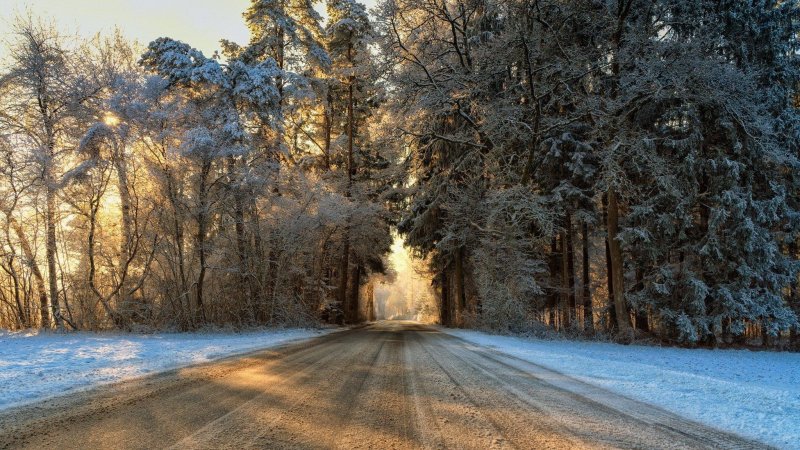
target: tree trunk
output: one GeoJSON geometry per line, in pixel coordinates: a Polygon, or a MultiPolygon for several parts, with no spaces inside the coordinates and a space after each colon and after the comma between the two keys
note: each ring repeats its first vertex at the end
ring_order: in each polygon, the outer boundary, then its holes
{"type": "Polygon", "coordinates": [[[278,286],[278,270],[279,268],[278,263],[279,253],[277,248],[278,242],[273,236],[270,240],[270,248],[267,257],[267,268],[265,294],[265,308],[269,309],[267,320],[271,325],[275,318],[275,309],[277,301],[276,295],[278,286]]]}
{"type": "Polygon", "coordinates": [[[121,214],[121,221],[122,239],[120,251],[122,258],[127,258],[130,254],[130,247],[133,240],[131,209],[132,209],[132,203],[129,188],[127,170],[124,160],[117,163],[118,185],[118,189],[120,198],[121,214]]]}
{"type": "MultiPolygon", "coordinates": [[[[607,300],[607,312],[606,316],[608,320],[606,325],[607,331],[609,331],[616,328],[616,309],[614,303],[614,289],[612,273],[612,262],[608,234],[607,232],[605,240],[606,271],[607,273],[607,291],[608,295],[607,300]]],[[[608,197],[605,193],[602,198],[602,202],[603,222],[606,226],[607,231],[608,217],[608,197]]]]}
{"type": "MultiPolygon", "coordinates": [[[[7,264],[0,264],[0,266],[8,275],[12,281],[12,290],[13,302],[5,300],[11,314],[16,318],[19,329],[23,329],[30,326],[30,321],[22,302],[19,275],[15,267],[15,263],[16,255],[13,248],[7,257],[7,264]]],[[[7,242],[11,243],[9,229],[5,228],[7,242]]],[[[0,294],[1,297],[6,295],[0,294]]]]}
{"type": "Polygon", "coordinates": [[[20,328],[24,329],[31,326],[31,319],[24,308],[21,293],[19,277],[14,268],[14,261],[12,260],[9,265],[10,270],[9,274],[12,278],[13,284],[13,291],[14,301],[16,305],[20,328]]]}
{"type": "Polygon", "coordinates": [[[590,275],[589,234],[589,230],[588,223],[584,221],[582,232],[582,288],[584,323],[584,331],[588,333],[594,333],[594,328],[593,315],[590,286],[590,275]]]}
{"type": "MultiPolygon", "coordinates": [[[[645,332],[649,332],[650,328],[649,319],[647,311],[641,308],[641,306],[636,308],[635,315],[636,329],[645,332]]],[[[641,269],[636,268],[636,279],[637,289],[643,289],[643,275],[641,269]]]]}
{"type": "MultiPolygon", "coordinates": [[[[199,238],[197,244],[199,248],[200,264],[200,270],[197,275],[197,287],[195,291],[195,307],[197,318],[202,322],[206,322],[206,312],[203,303],[203,284],[206,278],[206,262],[205,239],[199,238]]],[[[202,233],[205,233],[205,226],[203,229],[202,233]]]]}
{"type": "MultiPolygon", "coordinates": [[[[133,239],[133,224],[131,214],[132,204],[129,186],[127,164],[123,150],[119,148],[115,150],[114,164],[117,175],[117,184],[120,200],[121,214],[120,223],[122,234],[122,239],[120,245],[120,266],[129,267],[128,261],[131,256],[133,239]]],[[[120,302],[127,309],[129,306],[128,289],[124,285],[120,290],[120,302]]]]}
{"type": "Polygon", "coordinates": [[[348,313],[349,309],[347,291],[348,284],[349,264],[350,251],[349,232],[345,230],[345,235],[341,257],[341,261],[339,269],[339,276],[340,276],[337,294],[337,299],[347,322],[348,319],[348,313]]]}
{"type": "MultiPolygon", "coordinates": [[[[794,310],[796,314],[800,315],[800,280],[796,274],[794,279],[790,284],[790,307],[794,310]]],[[[792,259],[797,259],[798,255],[798,246],[796,240],[792,240],[789,246],[789,254],[792,259]]],[[[798,343],[798,326],[796,325],[790,329],[790,344],[794,345],[798,343]]]]}
{"type": "Polygon", "coordinates": [[[762,341],[761,343],[762,347],[769,347],[773,345],[773,341],[772,337],[769,333],[766,321],[761,321],[761,335],[762,341]]]}
{"type": "Polygon", "coordinates": [[[264,243],[261,234],[261,229],[258,211],[258,206],[256,202],[255,195],[251,193],[248,197],[249,226],[251,235],[253,236],[253,243],[252,258],[250,263],[251,277],[251,282],[253,283],[255,308],[255,315],[258,320],[264,320],[266,316],[268,298],[266,294],[265,283],[265,274],[264,267],[269,265],[265,264],[264,243]]]}
{"type": "Polygon", "coordinates": [[[331,164],[331,160],[330,156],[332,135],[333,119],[334,112],[333,107],[333,99],[330,90],[327,91],[327,108],[324,109],[323,123],[324,145],[323,150],[325,165],[326,169],[330,170],[331,164]]]}
{"type": "Polygon", "coordinates": [[[566,232],[561,232],[559,238],[560,273],[561,278],[560,289],[560,307],[561,327],[565,330],[569,328],[571,324],[570,319],[570,303],[568,259],[568,254],[566,232]]]}
{"type": "Polygon", "coordinates": [[[623,340],[629,340],[631,337],[631,328],[629,315],[624,296],[624,277],[623,256],[620,242],[616,239],[619,231],[618,218],[619,212],[616,193],[612,188],[608,192],[608,240],[611,266],[611,280],[614,291],[613,296],[613,303],[615,308],[618,331],[623,340]]]}
{"type": "Polygon", "coordinates": [[[548,304],[550,325],[554,330],[558,330],[558,304],[559,296],[558,289],[556,288],[559,277],[558,248],[558,240],[557,235],[553,235],[551,243],[551,249],[549,263],[551,282],[552,287],[549,296],[548,304]]]}
{"type": "MultiPolygon", "coordinates": [[[[239,266],[238,271],[240,288],[246,290],[245,297],[246,312],[248,319],[252,324],[255,320],[255,312],[253,304],[256,290],[254,280],[251,274],[248,254],[247,249],[247,239],[245,231],[244,202],[242,195],[242,191],[240,186],[236,185],[231,188],[231,193],[233,197],[233,216],[235,228],[237,253],[239,266]]],[[[227,161],[229,182],[232,184],[238,184],[235,168],[237,162],[233,156],[229,156],[227,161]]]]}
{"type": "Polygon", "coordinates": [[[10,214],[6,214],[7,220],[17,235],[27,264],[30,269],[35,281],[39,297],[40,314],[41,322],[41,327],[49,327],[51,322],[47,290],[45,283],[44,278],[36,261],[32,248],[22,227],[16,219],[10,214]]]}
{"type": "MultiPolygon", "coordinates": [[[[347,131],[348,144],[347,157],[347,182],[345,195],[348,199],[351,195],[352,182],[354,165],[353,162],[354,137],[354,93],[353,89],[354,79],[352,75],[348,78],[347,131]]],[[[340,268],[340,283],[339,287],[338,298],[344,313],[346,321],[350,319],[348,312],[352,306],[348,304],[348,298],[347,294],[350,252],[350,246],[349,225],[345,230],[344,242],[340,268]]],[[[352,43],[348,47],[347,55],[348,61],[352,62],[352,43]]]]}
{"type": "Polygon", "coordinates": [[[199,212],[197,218],[197,224],[198,228],[196,237],[197,249],[199,261],[199,271],[196,283],[196,293],[195,302],[197,321],[206,322],[206,316],[204,306],[203,289],[206,270],[207,249],[206,248],[206,239],[208,223],[208,216],[207,211],[208,205],[207,178],[211,170],[211,162],[205,161],[201,170],[199,192],[199,212]]]}
{"type": "Polygon", "coordinates": [[[567,326],[575,323],[577,309],[575,281],[575,275],[573,231],[570,212],[568,212],[566,216],[566,229],[565,233],[566,241],[567,277],[567,291],[569,302],[568,316],[569,320],[567,326]]]}
{"type": "Polygon", "coordinates": [[[358,263],[354,263],[352,269],[350,298],[348,303],[349,305],[349,309],[348,314],[350,323],[356,323],[360,321],[359,312],[360,285],[361,281],[361,267],[358,263]]]}
{"type": "MultiPolygon", "coordinates": [[[[347,107],[348,121],[348,143],[347,166],[348,175],[347,180],[347,197],[351,196],[352,179],[354,172],[354,162],[353,158],[354,142],[354,86],[355,78],[352,74],[349,78],[348,89],[348,103],[347,107]]],[[[352,43],[349,43],[347,54],[348,61],[352,62],[352,43]]]]}
{"type": "MultiPolygon", "coordinates": [[[[63,329],[63,323],[61,318],[57,283],[56,262],[56,253],[57,249],[56,236],[56,201],[55,182],[49,174],[46,178],[46,255],[48,270],[49,293],[52,317],[58,330],[63,329]]],[[[43,326],[49,325],[49,320],[47,324],[43,323],[43,326]]]]}
{"type": "Polygon", "coordinates": [[[367,307],[366,309],[367,313],[366,317],[367,321],[372,322],[376,320],[374,304],[374,285],[371,281],[367,286],[366,299],[367,307]]]}
{"type": "Polygon", "coordinates": [[[452,325],[450,311],[450,290],[448,273],[449,269],[445,266],[440,274],[441,286],[441,303],[440,316],[442,325],[449,327],[452,325]]]}
{"type": "Polygon", "coordinates": [[[456,308],[456,313],[454,317],[457,321],[459,325],[464,325],[464,319],[463,315],[465,310],[466,304],[465,284],[463,266],[463,253],[460,248],[455,251],[455,299],[454,305],[456,308]]]}
{"type": "Polygon", "coordinates": [[[189,317],[188,313],[191,307],[187,294],[189,290],[186,271],[184,239],[184,222],[181,217],[181,209],[180,202],[178,198],[179,193],[175,185],[173,174],[169,167],[165,165],[163,169],[165,178],[167,183],[167,193],[172,211],[172,229],[178,268],[178,275],[180,283],[178,287],[179,291],[179,298],[181,311],[189,317]]]}

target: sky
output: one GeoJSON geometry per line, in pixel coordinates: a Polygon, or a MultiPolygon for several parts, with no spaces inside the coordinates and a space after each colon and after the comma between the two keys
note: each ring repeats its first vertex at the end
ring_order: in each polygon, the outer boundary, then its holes
{"type": "Polygon", "coordinates": [[[119,26],[125,36],[132,40],[137,40],[144,45],[161,36],[167,36],[184,41],[210,55],[219,48],[218,42],[222,37],[240,43],[247,43],[248,34],[241,15],[251,0],[0,0],[0,29],[7,30],[10,23],[16,15],[26,15],[29,10],[33,15],[54,20],[60,30],[70,33],[74,32],[87,37],[99,32],[104,34],[112,32],[115,26],[119,26]]]}
{"type": "MultiPolygon", "coordinates": [[[[97,33],[110,33],[117,25],[129,39],[136,40],[145,45],[156,38],[166,36],[183,41],[202,51],[209,56],[219,49],[218,41],[223,38],[242,44],[248,41],[248,34],[241,15],[251,0],[0,0],[0,38],[6,39],[8,26],[16,15],[26,15],[27,10],[38,16],[55,20],[60,30],[89,37],[97,33]]],[[[366,0],[365,4],[370,8],[374,5],[375,0],[366,0]]]]}

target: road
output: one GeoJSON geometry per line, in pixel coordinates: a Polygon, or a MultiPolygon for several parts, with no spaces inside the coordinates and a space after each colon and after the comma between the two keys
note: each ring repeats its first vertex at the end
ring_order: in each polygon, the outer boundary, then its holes
{"type": "Polygon", "coordinates": [[[644,448],[766,448],[759,444],[697,424],[652,406],[622,397],[535,365],[460,340],[426,326],[407,322],[381,322],[361,328],[335,333],[317,339],[105,387],[44,402],[0,415],[0,448],[98,448],[139,449],[342,448],[406,449],[411,448],[505,449],[644,448]]]}

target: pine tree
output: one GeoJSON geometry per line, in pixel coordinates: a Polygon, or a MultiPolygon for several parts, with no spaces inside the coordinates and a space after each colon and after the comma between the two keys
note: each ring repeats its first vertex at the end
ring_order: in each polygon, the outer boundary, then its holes
{"type": "MultiPolygon", "coordinates": [[[[345,122],[346,144],[342,145],[344,148],[341,165],[346,173],[344,191],[345,198],[352,198],[354,178],[358,171],[356,155],[359,126],[363,121],[358,119],[365,114],[367,86],[372,84],[369,61],[370,56],[368,46],[372,36],[372,27],[364,5],[352,0],[332,0],[327,3],[328,21],[326,28],[326,47],[332,61],[331,77],[328,89],[329,108],[346,111],[345,122]],[[333,104],[337,99],[344,108],[336,108],[333,104]]],[[[339,276],[337,299],[344,311],[346,322],[357,322],[358,295],[363,261],[355,261],[351,271],[351,223],[344,230],[339,276]]],[[[331,127],[336,117],[332,115],[327,116],[331,127]]]]}

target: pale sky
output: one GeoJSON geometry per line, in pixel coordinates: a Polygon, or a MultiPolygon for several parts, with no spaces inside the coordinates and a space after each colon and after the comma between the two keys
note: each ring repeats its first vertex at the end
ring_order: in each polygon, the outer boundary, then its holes
{"type": "MultiPolygon", "coordinates": [[[[6,39],[9,24],[17,14],[25,15],[27,9],[37,16],[53,19],[62,31],[75,32],[88,37],[98,32],[109,33],[118,25],[128,39],[139,41],[143,46],[158,37],[166,36],[183,41],[202,51],[209,56],[219,48],[218,41],[223,38],[243,44],[248,41],[248,33],[241,16],[251,0],[0,0],[0,38],[6,39]]],[[[366,0],[365,4],[370,8],[374,5],[375,0],[366,0]]]]}
{"type": "Polygon", "coordinates": [[[218,42],[222,37],[242,44],[247,42],[248,34],[241,15],[249,4],[249,0],[0,0],[0,29],[5,29],[16,14],[25,15],[28,9],[35,15],[54,20],[60,29],[67,32],[77,32],[84,36],[91,36],[98,32],[109,33],[118,25],[128,39],[139,41],[144,45],[158,37],[167,36],[184,41],[210,55],[219,48],[218,42]]]}

